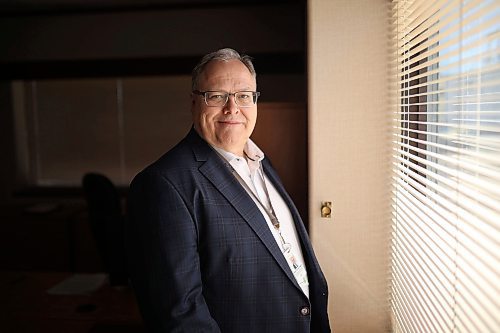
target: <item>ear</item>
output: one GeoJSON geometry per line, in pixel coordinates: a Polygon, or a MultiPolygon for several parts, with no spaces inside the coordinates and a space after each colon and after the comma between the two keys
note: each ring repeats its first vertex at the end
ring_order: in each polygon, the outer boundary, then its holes
{"type": "Polygon", "coordinates": [[[197,102],[196,99],[197,96],[195,94],[191,93],[190,94],[191,103],[190,103],[192,111],[195,107],[197,102]]]}
{"type": "Polygon", "coordinates": [[[194,117],[195,112],[196,108],[196,97],[195,95],[191,93],[190,97],[191,99],[191,103],[190,103],[191,105],[190,110],[193,117],[194,117]]]}

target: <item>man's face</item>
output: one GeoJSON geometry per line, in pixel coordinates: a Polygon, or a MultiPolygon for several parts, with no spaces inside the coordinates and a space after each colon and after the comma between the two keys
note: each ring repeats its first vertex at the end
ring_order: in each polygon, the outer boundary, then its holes
{"type": "MultiPolygon", "coordinates": [[[[225,106],[219,107],[207,106],[204,100],[203,96],[193,94],[191,110],[195,129],[208,143],[212,145],[241,156],[243,155],[243,149],[255,126],[257,115],[257,104],[248,107],[238,107],[234,100],[234,96],[230,95],[225,106]]],[[[244,64],[238,60],[231,60],[229,61],[213,61],[208,63],[200,76],[198,84],[198,90],[203,91],[220,91],[231,93],[242,91],[256,91],[256,83],[254,78],[244,64]]]]}

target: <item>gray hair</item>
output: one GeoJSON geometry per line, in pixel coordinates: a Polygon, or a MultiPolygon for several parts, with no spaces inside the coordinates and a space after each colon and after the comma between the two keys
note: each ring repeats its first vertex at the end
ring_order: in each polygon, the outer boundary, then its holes
{"type": "Polygon", "coordinates": [[[242,62],[248,69],[252,76],[256,79],[256,73],[250,56],[246,55],[241,55],[233,49],[229,48],[224,48],[208,54],[203,57],[200,62],[196,65],[192,71],[192,91],[197,90],[198,86],[199,77],[204,70],[207,64],[212,61],[223,61],[238,60],[242,62]]]}

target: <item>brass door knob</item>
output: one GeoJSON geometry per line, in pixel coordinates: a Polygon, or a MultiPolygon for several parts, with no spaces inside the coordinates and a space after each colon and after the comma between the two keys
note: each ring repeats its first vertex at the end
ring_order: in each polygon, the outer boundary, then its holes
{"type": "Polygon", "coordinates": [[[332,204],[331,202],[322,202],[321,205],[321,217],[326,218],[331,218],[331,214],[332,210],[331,208],[332,204]]]}

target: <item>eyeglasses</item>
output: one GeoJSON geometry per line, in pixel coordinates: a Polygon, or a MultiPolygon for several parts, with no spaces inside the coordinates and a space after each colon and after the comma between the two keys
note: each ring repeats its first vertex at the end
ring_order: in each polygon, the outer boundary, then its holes
{"type": "Polygon", "coordinates": [[[220,107],[225,106],[227,102],[230,95],[234,96],[234,100],[237,106],[242,107],[250,107],[256,104],[260,92],[248,91],[241,91],[233,93],[229,93],[222,91],[201,91],[195,90],[191,93],[203,96],[205,101],[206,105],[210,107],[220,107]]]}

